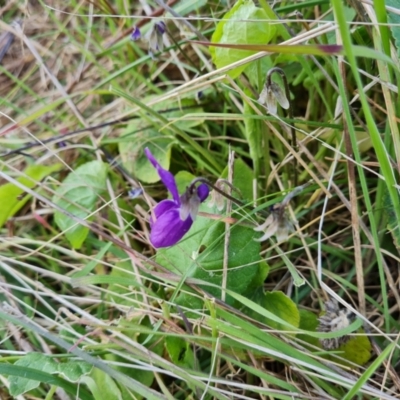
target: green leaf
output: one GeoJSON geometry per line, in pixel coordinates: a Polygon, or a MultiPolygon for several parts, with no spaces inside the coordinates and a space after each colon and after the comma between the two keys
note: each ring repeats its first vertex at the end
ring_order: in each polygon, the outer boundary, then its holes
{"type": "MultiPolygon", "coordinates": [[[[94,210],[98,197],[106,188],[107,165],[100,161],[92,161],[82,165],[68,175],[57,190],[53,198],[53,202],[75,216],[81,219],[86,219],[90,213],[94,210]]],[[[64,231],[67,238],[73,248],[78,249],[81,247],[89,232],[88,228],[80,225],[75,220],[56,210],[55,215],[55,221],[60,230],[64,231]]]]}
{"type": "MultiPolygon", "coordinates": [[[[206,287],[207,291],[217,298],[221,298],[221,291],[223,263],[225,225],[199,216],[187,236],[176,246],[158,251],[157,256],[157,262],[176,273],[180,273],[185,276],[200,279],[206,282],[214,284],[218,287],[206,287]]],[[[253,240],[258,236],[251,228],[236,226],[231,229],[228,257],[228,271],[227,288],[238,293],[244,292],[258,271],[260,243],[253,240]]],[[[177,303],[188,305],[193,309],[194,301],[183,294],[177,303]]],[[[204,206],[200,210],[208,212],[214,211],[204,206]]],[[[232,298],[227,298],[228,303],[232,304],[232,298]]]]}
{"type": "Polygon", "coordinates": [[[84,375],[89,374],[93,367],[89,363],[82,361],[68,361],[62,362],[57,364],[58,368],[58,372],[65,377],[68,381],[73,382],[77,382],[84,375]]]}
{"type": "Polygon", "coordinates": [[[259,268],[258,272],[254,277],[251,283],[248,288],[249,293],[246,292],[243,294],[250,298],[255,294],[258,289],[262,288],[267,277],[269,273],[270,269],[269,265],[263,260],[261,260],[259,264],[259,268]]]}
{"type": "MultiPolygon", "coordinates": [[[[15,215],[29,200],[31,196],[27,194],[20,199],[19,197],[25,192],[23,190],[11,183],[7,183],[0,187],[0,228],[11,217],[15,215]]],[[[24,176],[18,178],[17,180],[25,186],[31,189],[37,185],[47,176],[61,168],[61,164],[55,164],[50,166],[36,165],[28,166],[24,171],[24,176]]]]}
{"type": "MultiPolygon", "coordinates": [[[[88,374],[92,368],[91,364],[81,361],[69,361],[62,363],[58,363],[53,360],[53,358],[41,353],[32,352],[21,358],[15,362],[14,366],[27,367],[32,370],[35,370],[49,374],[59,374],[64,375],[67,380],[71,382],[76,382],[81,379],[84,375],[88,374]]],[[[28,378],[17,376],[9,376],[10,388],[10,394],[14,396],[18,396],[36,388],[40,385],[40,380],[26,379],[28,378]]]]}
{"type": "Polygon", "coordinates": [[[386,188],[383,197],[383,201],[384,213],[388,222],[387,227],[388,231],[392,234],[393,241],[400,254],[400,228],[396,221],[396,216],[391,199],[389,193],[386,188]]]}
{"type": "MultiPolygon", "coordinates": [[[[119,142],[119,151],[121,156],[123,167],[131,174],[143,182],[148,183],[158,182],[160,178],[155,168],[153,168],[144,153],[144,149],[148,147],[156,159],[164,169],[169,169],[171,153],[171,148],[175,140],[171,137],[158,132],[156,129],[147,127],[134,135],[131,141],[127,141],[119,142]]],[[[137,122],[128,125],[123,135],[128,135],[132,132],[135,132],[145,126],[144,122],[138,125],[137,122]]]]}
{"type": "MultiPolygon", "coordinates": [[[[345,344],[340,346],[337,350],[342,358],[346,360],[362,366],[366,364],[370,360],[371,356],[371,352],[372,348],[371,343],[366,334],[350,338],[345,344]]],[[[357,333],[366,333],[362,329],[357,333]]],[[[336,361],[336,358],[331,358],[336,361]]]]}
{"type": "MultiPolygon", "coordinates": [[[[264,299],[262,305],[269,311],[280,318],[285,321],[292,326],[299,327],[300,323],[300,314],[298,309],[295,303],[287,296],[283,292],[277,291],[275,292],[265,292],[264,299]]],[[[275,321],[266,318],[266,323],[270,326],[276,329],[283,330],[287,330],[287,325],[281,324],[275,321]]]]}
{"type": "MultiPolygon", "coordinates": [[[[35,382],[41,382],[46,383],[50,385],[54,385],[63,389],[68,393],[74,398],[77,392],[77,387],[73,384],[56,376],[34,369],[26,367],[19,366],[15,364],[0,363],[0,376],[8,376],[9,382],[12,377],[23,377],[24,379],[31,380],[35,382]]],[[[86,388],[82,387],[79,390],[80,399],[85,400],[93,400],[93,398],[90,394],[86,388]]],[[[18,394],[12,396],[15,398],[14,396],[18,396],[18,394]]],[[[82,378],[85,379],[85,376],[82,378]]]]}
{"type": "MultiPolygon", "coordinates": [[[[157,128],[159,121],[154,122],[151,118],[147,116],[148,119],[143,118],[132,121],[124,131],[118,142],[119,150],[124,168],[142,182],[153,183],[160,180],[157,172],[154,168],[150,167],[150,163],[144,154],[144,150],[147,146],[163,168],[169,169],[171,152],[171,147],[177,140],[172,136],[165,133],[171,130],[157,128]]],[[[203,123],[204,116],[195,117],[204,111],[200,105],[198,105],[194,99],[181,99],[178,109],[171,109],[171,102],[162,102],[153,107],[155,111],[162,112],[163,118],[170,120],[173,125],[184,131],[203,123]],[[191,115],[191,119],[185,119],[185,115],[191,115]],[[170,111],[164,112],[163,111],[170,109],[170,111]]],[[[144,100],[149,102],[151,97],[144,100]]]]}
{"type": "Polygon", "coordinates": [[[183,339],[179,337],[171,336],[166,337],[165,345],[172,362],[176,365],[192,369],[194,365],[194,355],[189,343],[183,339]]]}
{"type": "MultiPolygon", "coordinates": [[[[316,332],[318,325],[318,318],[316,314],[310,311],[301,309],[299,310],[300,316],[300,324],[299,328],[308,331],[316,332]]],[[[314,346],[321,347],[320,343],[317,337],[305,334],[298,334],[298,338],[314,346]]]]}
{"type": "MultiPolygon", "coordinates": [[[[249,147],[251,160],[252,159],[254,171],[259,171],[259,161],[262,156],[262,135],[261,130],[260,121],[253,118],[245,118],[245,130],[244,130],[247,142],[249,147]]],[[[248,115],[251,116],[255,115],[255,112],[251,106],[246,102],[244,104],[244,115],[248,115]]],[[[251,97],[250,90],[246,89],[245,92],[247,96],[251,97]]]]}
{"type": "MultiPolygon", "coordinates": [[[[57,363],[50,357],[43,354],[39,353],[32,352],[23,357],[16,361],[14,365],[17,365],[23,367],[27,367],[31,369],[51,374],[57,373],[58,369],[57,363]]],[[[36,388],[40,385],[40,381],[17,376],[9,376],[10,390],[10,394],[13,396],[18,396],[36,388]]]]}
{"type": "Polygon", "coordinates": [[[122,400],[121,392],[114,380],[107,374],[97,368],[94,368],[91,374],[92,379],[88,378],[85,382],[93,394],[96,400],[100,400],[104,399],[111,400],[122,400]]]}
{"type": "MultiPolygon", "coordinates": [[[[400,56],[400,15],[397,14],[392,12],[387,8],[387,15],[388,19],[389,27],[392,33],[395,43],[397,51],[398,56],[400,56]]],[[[399,10],[400,8],[400,1],[398,0],[386,0],[385,4],[386,4],[387,7],[392,7],[395,9],[399,10]]]]}
{"type": "MultiPolygon", "coordinates": [[[[233,179],[233,183],[236,188],[241,192],[242,197],[242,201],[246,202],[247,201],[253,198],[253,187],[254,173],[244,161],[240,158],[235,160],[233,174],[234,178],[233,179]]],[[[221,175],[221,177],[226,179],[228,175],[228,170],[229,169],[225,168],[221,175]]]]}
{"type": "MultiPolygon", "coordinates": [[[[276,27],[268,22],[269,18],[263,9],[256,7],[253,1],[249,0],[239,0],[235,5],[223,18],[218,24],[212,37],[211,42],[220,44],[266,44],[273,38],[276,32],[276,27]]],[[[238,50],[226,48],[218,48],[210,47],[210,51],[213,61],[219,69],[254,54],[257,51],[245,50],[238,50]]],[[[244,65],[229,71],[229,75],[234,78],[240,75],[247,66],[244,65]]]]}

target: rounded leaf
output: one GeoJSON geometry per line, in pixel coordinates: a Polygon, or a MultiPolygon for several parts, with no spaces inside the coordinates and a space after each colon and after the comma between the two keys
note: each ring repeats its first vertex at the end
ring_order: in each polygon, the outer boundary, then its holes
{"type": "MultiPolygon", "coordinates": [[[[298,328],[300,324],[300,314],[298,309],[295,303],[287,296],[283,292],[278,291],[274,292],[266,292],[263,303],[264,307],[273,314],[289,324],[298,328]]],[[[269,319],[265,322],[270,326],[277,329],[283,330],[287,330],[288,326],[269,319]]]]}
{"type": "MultiPolygon", "coordinates": [[[[234,44],[267,44],[275,34],[277,28],[268,22],[268,16],[264,10],[255,6],[254,1],[244,0],[240,0],[235,5],[224,17],[222,21],[219,22],[211,40],[213,43],[234,44]]],[[[214,62],[219,69],[256,53],[256,51],[221,48],[210,46],[210,52],[214,62]]],[[[229,74],[233,79],[238,76],[246,69],[247,65],[243,65],[230,71],[229,74]]]]}

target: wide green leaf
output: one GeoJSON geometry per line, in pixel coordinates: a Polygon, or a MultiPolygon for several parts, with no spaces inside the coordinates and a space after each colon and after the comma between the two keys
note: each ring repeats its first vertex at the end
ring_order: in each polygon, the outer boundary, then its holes
{"type": "Polygon", "coordinates": [[[63,376],[69,381],[73,382],[77,382],[83,375],[87,375],[92,369],[92,365],[86,362],[82,361],[76,361],[72,360],[67,362],[57,363],[58,371],[63,376]]]}
{"type": "MultiPolygon", "coordinates": [[[[258,172],[259,170],[260,159],[262,158],[262,135],[261,122],[253,118],[245,118],[245,127],[244,131],[248,146],[249,146],[250,155],[253,163],[253,168],[255,172],[258,172]]],[[[244,114],[252,116],[256,114],[252,107],[246,102],[244,104],[244,114]]],[[[248,89],[245,92],[247,96],[251,95],[248,89]]]]}
{"type": "Polygon", "coordinates": [[[136,178],[145,183],[153,183],[160,180],[159,176],[155,168],[154,169],[144,153],[144,149],[148,147],[153,155],[164,169],[169,169],[171,153],[171,148],[174,142],[173,138],[160,133],[152,127],[145,128],[145,122],[137,123],[136,121],[128,125],[123,135],[130,135],[131,132],[136,132],[142,128],[144,129],[132,136],[132,141],[123,141],[119,143],[119,150],[124,168],[136,178]]]}
{"type": "MultiPolygon", "coordinates": [[[[241,196],[241,200],[246,203],[252,199],[253,199],[253,187],[254,173],[244,161],[240,158],[235,160],[234,167],[233,176],[234,174],[233,182],[234,186],[240,191],[241,196]]],[[[228,174],[228,168],[225,168],[221,175],[222,178],[226,179],[228,174]]],[[[234,192],[235,197],[239,197],[236,192],[234,192]]]]}
{"type": "MultiPolygon", "coordinates": [[[[387,14],[388,18],[388,22],[390,23],[389,27],[392,33],[395,43],[397,51],[397,55],[400,56],[400,15],[396,13],[390,12],[389,9],[387,14]]],[[[385,4],[386,4],[387,7],[391,7],[398,10],[400,9],[400,0],[386,0],[385,4]]]]}
{"type": "MultiPolygon", "coordinates": [[[[60,387],[72,396],[76,396],[77,389],[75,385],[63,379],[51,374],[35,369],[14,364],[0,363],[0,376],[8,376],[9,382],[12,377],[20,377],[37,382],[42,382],[51,385],[60,387]]],[[[80,398],[83,400],[93,400],[93,398],[85,387],[81,387],[79,391],[80,398]]],[[[85,376],[81,379],[84,380],[85,376]]]]}
{"type": "MultiPolygon", "coordinates": [[[[119,139],[118,144],[123,166],[130,173],[138,179],[146,183],[153,183],[160,180],[158,173],[151,165],[144,153],[144,149],[148,147],[154,156],[163,168],[169,169],[171,153],[171,147],[176,141],[174,137],[168,134],[171,130],[156,128],[160,121],[153,122],[149,116],[148,119],[143,118],[131,121],[119,139]]],[[[193,99],[182,99],[178,107],[171,108],[171,102],[163,102],[152,107],[158,111],[174,125],[184,131],[196,126],[204,121],[204,117],[193,117],[185,119],[186,115],[191,114],[195,115],[204,111],[193,99]]]]}
{"type": "MultiPolygon", "coordinates": [[[[346,360],[362,366],[366,364],[370,360],[371,356],[372,346],[370,341],[366,334],[365,335],[361,335],[350,338],[346,343],[342,345],[338,348],[339,354],[342,358],[346,360]]],[[[365,331],[361,330],[357,333],[365,333],[365,331]]]]}
{"type": "MultiPolygon", "coordinates": [[[[22,189],[10,183],[6,183],[0,187],[0,228],[11,217],[15,215],[29,200],[32,196],[27,195],[20,197],[24,192],[22,189]]],[[[23,175],[17,179],[19,182],[28,188],[32,188],[39,184],[44,178],[61,168],[60,163],[47,166],[41,165],[33,165],[29,166],[24,170],[23,175]]]]}
{"type": "MultiPolygon", "coordinates": [[[[58,371],[57,363],[50,357],[40,353],[32,352],[21,358],[16,361],[15,364],[22,367],[26,367],[43,372],[51,374],[57,373],[58,371]]],[[[18,396],[36,388],[40,385],[40,381],[36,380],[28,379],[23,377],[17,376],[9,376],[10,388],[10,394],[14,396],[18,396]]]]}
{"type": "MultiPolygon", "coordinates": [[[[239,0],[235,5],[223,18],[218,24],[212,37],[211,42],[221,44],[266,44],[272,39],[276,32],[276,27],[268,22],[269,18],[264,10],[255,6],[254,2],[250,0],[239,0]]],[[[257,51],[245,50],[239,50],[227,48],[219,48],[210,47],[210,51],[213,61],[218,69],[254,54],[257,51]]],[[[230,70],[229,75],[234,78],[240,75],[246,67],[246,65],[230,70]]]]}
{"type": "MultiPolygon", "coordinates": [[[[92,368],[91,364],[81,361],[70,361],[58,363],[50,356],[40,353],[32,352],[22,357],[15,362],[14,366],[24,367],[44,373],[51,374],[62,374],[69,382],[76,382],[84,376],[89,373],[92,368]]],[[[18,396],[39,387],[41,381],[38,379],[36,380],[21,376],[14,375],[9,377],[10,387],[10,394],[14,396],[18,396]]]]}
{"type": "Polygon", "coordinates": [[[188,368],[193,368],[195,360],[193,352],[191,348],[190,343],[179,337],[173,336],[168,336],[165,341],[166,349],[172,362],[176,365],[181,366],[188,368]]]}
{"type": "MultiPolygon", "coordinates": [[[[53,198],[53,202],[78,218],[82,219],[86,219],[93,211],[101,193],[106,189],[107,165],[100,161],[92,161],[82,165],[68,175],[57,190],[53,198]]],[[[75,220],[59,211],[55,211],[55,221],[60,230],[64,231],[67,238],[73,248],[78,249],[81,247],[89,232],[88,228],[78,224],[75,220]]]]}
{"type": "Polygon", "coordinates": [[[104,372],[96,368],[94,368],[91,374],[91,379],[86,379],[85,382],[89,388],[92,392],[96,400],[100,400],[104,399],[111,400],[122,400],[121,392],[114,380],[114,379],[104,372]]]}
{"type": "Polygon", "coordinates": [[[393,208],[393,204],[390,197],[389,192],[385,189],[383,196],[384,215],[385,215],[387,222],[387,229],[392,234],[393,242],[397,249],[400,254],[400,228],[396,221],[396,216],[395,212],[393,208]]]}
{"type": "MultiPolygon", "coordinates": [[[[264,294],[263,304],[266,309],[286,322],[292,326],[299,327],[300,323],[300,314],[298,309],[295,303],[287,296],[282,292],[279,291],[275,292],[268,292],[264,294]]],[[[274,328],[283,330],[287,329],[287,325],[283,325],[272,320],[266,318],[266,323],[270,326],[274,328]]]]}
{"type": "MultiPolygon", "coordinates": [[[[299,310],[300,318],[300,329],[308,331],[316,332],[318,325],[318,318],[316,314],[312,312],[307,310],[303,309],[299,310]]],[[[321,347],[320,343],[317,337],[305,334],[300,334],[296,337],[314,346],[321,347]]]]}

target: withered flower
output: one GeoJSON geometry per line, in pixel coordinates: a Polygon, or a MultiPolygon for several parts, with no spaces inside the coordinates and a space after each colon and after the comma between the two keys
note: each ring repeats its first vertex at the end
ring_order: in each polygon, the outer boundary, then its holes
{"type": "Polygon", "coordinates": [[[275,235],[276,239],[280,242],[286,240],[290,234],[290,233],[294,231],[294,226],[287,213],[285,209],[286,207],[281,203],[277,203],[270,208],[271,213],[268,217],[264,223],[253,229],[256,231],[264,231],[264,235],[255,241],[264,241],[275,235]]]}
{"type": "Polygon", "coordinates": [[[165,33],[166,29],[166,25],[163,21],[159,21],[154,24],[148,34],[147,38],[149,42],[149,49],[150,53],[153,53],[158,51],[162,52],[164,48],[163,37],[165,33]]]}
{"type": "Polygon", "coordinates": [[[253,229],[256,231],[264,231],[264,235],[259,239],[255,239],[258,241],[264,241],[275,235],[276,239],[280,242],[287,239],[290,234],[294,231],[294,225],[287,213],[286,209],[291,199],[299,193],[306,187],[311,183],[309,182],[305,184],[297,187],[292,191],[288,193],[281,203],[277,203],[270,207],[270,214],[264,223],[253,229]]]}
{"type": "Polygon", "coordinates": [[[228,180],[220,178],[216,182],[213,186],[214,188],[211,192],[210,194],[211,198],[209,202],[209,207],[213,207],[215,205],[219,211],[221,211],[225,208],[226,202],[226,196],[227,194],[225,189],[228,187],[232,190],[235,191],[241,196],[240,190],[233,186],[228,180]]]}
{"type": "MultiPolygon", "coordinates": [[[[325,303],[325,307],[326,311],[325,314],[318,318],[319,322],[317,330],[320,332],[332,332],[341,330],[349,326],[355,319],[355,314],[348,310],[339,308],[337,301],[332,299],[325,303]]],[[[351,338],[348,334],[343,336],[334,338],[323,338],[319,340],[323,348],[327,350],[334,350],[338,348],[345,343],[351,338]]]]}

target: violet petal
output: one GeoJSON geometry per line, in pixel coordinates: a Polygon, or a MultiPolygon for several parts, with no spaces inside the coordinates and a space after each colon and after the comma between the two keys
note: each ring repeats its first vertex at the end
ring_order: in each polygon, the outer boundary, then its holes
{"type": "Polygon", "coordinates": [[[184,221],[181,220],[179,214],[179,208],[171,208],[171,209],[162,214],[153,224],[151,228],[150,241],[155,248],[168,247],[173,245],[177,243],[187,232],[190,228],[193,222],[191,218],[189,217],[184,221]]]}
{"type": "Polygon", "coordinates": [[[152,164],[156,169],[163,183],[170,193],[171,193],[174,200],[180,206],[180,198],[175,180],[173,174],[161,167],[161,166],[158,162],[154,157],[149,149],[146,147],[144,151],[146,156],[152,164]]]}
{"type": "Polygon", "coordinates": [[[141,32],[139,28],[135,26],[133,28],[132,34],[131,32],[130,38],[132,41],[136,41],[140,39],[141,37],[141,32]]]}
{"type": "Polygon", "coordinates": [[[156,220],[160,217],[166,212],[173,208],[179,208],[179,205],[174,201],[169,199],[165,199],[160,202],[154,207],[153,212],[155,216],[156,220]]]}

